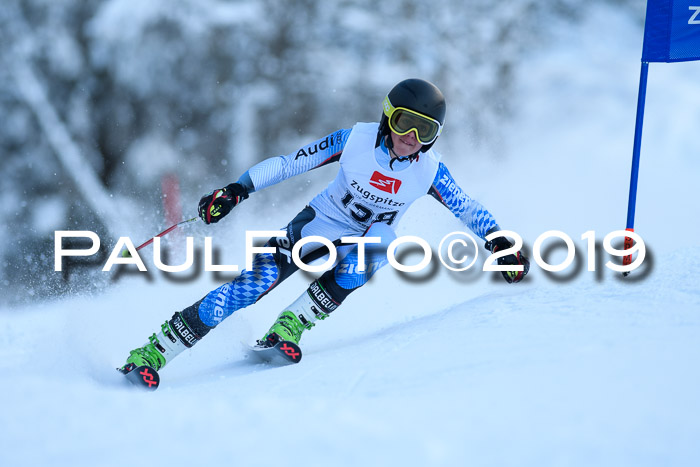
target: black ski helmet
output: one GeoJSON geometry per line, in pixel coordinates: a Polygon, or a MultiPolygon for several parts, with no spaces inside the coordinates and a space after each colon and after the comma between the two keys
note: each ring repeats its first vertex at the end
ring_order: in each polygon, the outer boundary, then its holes
{"type": "MultiPolygon", "coordinates": [[[[444,96],[437,86],[426,80],[413,78],[404,80],[395,85],[388,94],[387,98],[394,108],[403,107],[409,109],[436,120],[443,126],[445,121],[446,105],[444,96]]],[[[387,114],[383,110],[378,132],[377,144],[384,137],[389,135],[390,131],[387,114]]],[[[423,145],[420,151],[424,153],[428,151],[436,141],[427,145],[423,145]]],[[[386,143],[390,148],[392,145],[391,138],[387,138],[386,143]]]]}

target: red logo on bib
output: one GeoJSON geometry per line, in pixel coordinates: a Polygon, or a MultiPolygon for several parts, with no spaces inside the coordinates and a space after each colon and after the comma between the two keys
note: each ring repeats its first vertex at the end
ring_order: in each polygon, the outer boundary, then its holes
{"type": "Polygon", "coordinates": [[[382,191],[390,193],[395,194],[397,193],[401,185],[401,180],[396,179],[383,175],[376,170],[372,175],[369,184],[382,191]]]}

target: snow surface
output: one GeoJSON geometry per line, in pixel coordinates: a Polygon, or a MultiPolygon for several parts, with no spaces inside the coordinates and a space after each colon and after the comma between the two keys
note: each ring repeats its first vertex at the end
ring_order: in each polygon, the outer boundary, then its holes
{"type": "MultiPolygon", "coordinates": [[[[292,465],[451,465],[546,466],[698,465],[700,325],[698,210],[691,193],[700,167],[697,129],[700,125],[700,64],[651,65],[636,224],[651,253],[644,270],[624,280],[598,263],[598,272],[587,272],[583,232],[595,229],[598,239],[624,225],[641,44],[641,27],[615,10],[600,7],[581,25],[555,32],[550,49],[533,54],[521,89],[522,102],[507,146],[508,158],[492,160],[478,153],[460,163],[444,148],[446,162],[464,187],[494,212],[502,227],[519,232],[530,247],[538,235],[553,228],[564,231],[576,241],[580,270],[548,275],[534,264],[526,282],[512,287],[480,271],[458,275],[439,268],[422,280],[407,278],[387,268],[328,319],[303,336],[304,361],[294,367],[270,368],[246,362],[240,342],[261,337],[279,311],[303,290],[310,277],[297,274],[256,305],[235,314],[161,372],[163,385],[154,394],[135,391],[113,369],[173,312],[196,301],[215,285],[209,275],[185,284],[131,277],[118,281],[101,296],[69,297],[57,302],[0,311],[1,412],[0,465],[246,465],[272,463],[292,465]],[[492,186],[493,176],[501,180],[505,189],[492,186]]],[[[398,233],[421,235],[434,243],[460,224],[425,198],[407,213],[398,233]]],[[[281,207],[275,221],[253,219],[260,208],[252,197],[238,212],[235,225],[276,229],[299,206],[281,207]]],[[[225,259],[242,264],[242,248],[230,248],[225,259]]],[[[232,245],[242,245],[242,227],[232,245]]],[[[214,225],[211,236],[224,229],[214,225]]]]}

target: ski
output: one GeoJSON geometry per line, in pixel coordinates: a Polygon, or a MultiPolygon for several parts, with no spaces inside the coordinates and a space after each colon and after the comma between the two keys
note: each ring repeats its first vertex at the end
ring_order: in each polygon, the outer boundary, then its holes
{"type": "Polygon", "coordinates": [[[267,363],[280,366],[299,363],[302,357],[302,353],[300,347],[295,343],[288,341],[279,341],[273,346],[264,346],[259,343],[253,346],[247,345],[248,355],[251,360],[262,363],[267,363]]]}
{"type": "Polygon", "coordinates": [[[126,379],[133,384],[143,389],[152,391],[157,389],[159,385],[160,379],[159,375],[156,370],[149,366],[145,365],[137,367],[134,363],[130,363],[116,370],[125,375],[126,379]]]}

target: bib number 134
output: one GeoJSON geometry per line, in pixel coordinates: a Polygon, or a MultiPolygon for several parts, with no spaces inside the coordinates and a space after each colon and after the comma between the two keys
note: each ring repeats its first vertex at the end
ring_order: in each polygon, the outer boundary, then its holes
{"type": "Polygon", "coordinates": [[[354,202],[354,196],[348,191],[341,200],[341,202],[345,208],[349,210],[351,216],[357,221],[362,224],[378,222],[383,222],[389,225],[393,223],[399,211],[387,211],[381,212],[375,215],[374,211],[365,205],[358,201],[354,202]]]}

